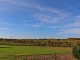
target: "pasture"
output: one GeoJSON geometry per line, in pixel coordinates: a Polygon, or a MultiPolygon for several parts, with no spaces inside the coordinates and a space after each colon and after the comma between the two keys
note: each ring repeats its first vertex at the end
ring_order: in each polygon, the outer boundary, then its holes
{"type": "Polygon", "coordinates": [[[43,46],[16,46],[4,45],[0,45],[0,57],[11,55],[32,55],[45,54],[54,54],[55,52],[58,53],[71,52],[72,48],[70,47],[57,47],[43,46]]]}

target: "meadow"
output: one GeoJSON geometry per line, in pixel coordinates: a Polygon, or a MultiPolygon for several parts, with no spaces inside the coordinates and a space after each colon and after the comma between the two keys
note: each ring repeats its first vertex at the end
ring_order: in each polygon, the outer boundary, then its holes
{"type": "Polygon", "coordinates": [[[0,57],[11,55],[33,55],[46,54],[54,54],[55,52],[58,53],[71,52],[72,48],[70,47],[58,47],[44,46],[18,46],[4,45],[0,45],[0,57]]]}

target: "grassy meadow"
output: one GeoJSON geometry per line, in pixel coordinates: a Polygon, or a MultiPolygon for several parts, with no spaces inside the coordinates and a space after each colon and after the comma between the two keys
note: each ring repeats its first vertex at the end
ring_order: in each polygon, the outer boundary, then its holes
{"type": "Polygon", "coordinates": [[[57,53],[71,52],[72,48],[70,47],[57,47],[43,46],[16,46],[4,45],[0,45],[0,57],[11,55],[31,55],[44,54],[52,54],[56,52],[57,53]]]}

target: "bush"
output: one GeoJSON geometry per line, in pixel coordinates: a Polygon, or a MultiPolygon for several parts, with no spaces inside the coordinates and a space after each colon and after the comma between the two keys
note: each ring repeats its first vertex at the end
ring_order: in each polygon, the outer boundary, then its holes
{"type": "Polygon", "coordinates": [[[80,43],[77,44],[73,47],[72,52],[73,56],[77,59],[80,60],[80,43]]]}

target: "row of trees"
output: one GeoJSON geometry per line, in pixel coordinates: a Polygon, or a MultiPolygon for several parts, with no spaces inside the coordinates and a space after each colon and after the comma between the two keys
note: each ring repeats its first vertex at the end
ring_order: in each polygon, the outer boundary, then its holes
{"type": "Polygon", "coordinates": [[[0,41],[2,41],[4,43],[6,41],[5,45],[7,42],[8,44],[12,42],[13,42],[14,45],[15,43],[18,44],[25,45],[38,46],[54,46],[61,47],[66,46],[64,47],[70,46],[68,47],[73,46],[72,43],[72,42],[63,41],[57,40],[52,40],[46,39],[40,40],[36,39],[36,40],[31,39],[33,40],[29,39],[28,40],[24,39],[20,39],[22,40],[18,39],[0,39],[0,41]]]}

